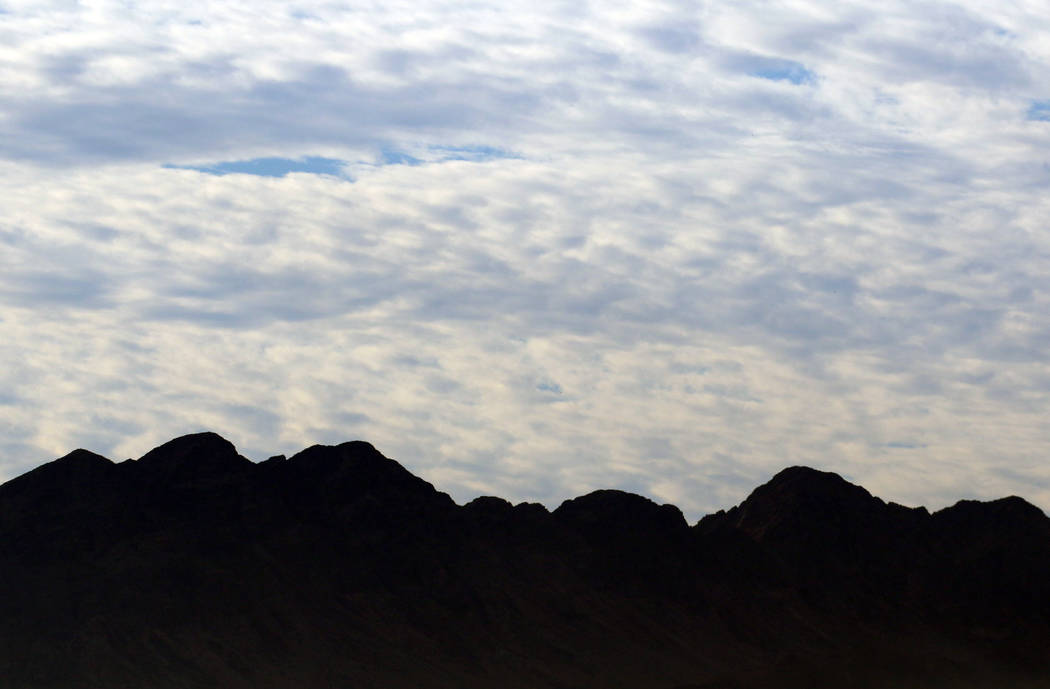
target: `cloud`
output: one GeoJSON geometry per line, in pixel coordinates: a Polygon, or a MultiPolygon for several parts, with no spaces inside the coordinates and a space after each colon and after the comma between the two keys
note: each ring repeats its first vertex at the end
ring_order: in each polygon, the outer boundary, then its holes
{"type": "Polygon", "coordinates": [[[337,5],[187,3],[178,7],[5,4],[0,99],[0,288],[2,357],[0,415],[4,478],[82,445],[118,457],[135,456],[178,434],[212,427],[255,459],[360,436],[463,501],[483,492],[550,503],[599,487],[629,488],[682,506],[690,517],[730,505],[785,464],[809,464],[841,472],[890,500],[932,505],[1015,492],[1050,505],[1049,480],[1038,450],[1047,444],[1050,247],[1045,235],[1047,131],[1040,124],[1049,54],[1040,39],[1047,19],[1024,8],[865,3],[816,9],[805,3],[604,7],[418,4],[411,16],[383,6],[350,12],[337,5]]]}
{"type": "Polygon", "coordinates": [[[698,27],[687,22],[685,24],[671,23],[640,27],[637,32],[650,46],[660,51],[675,54],[694,52],[701,45],[701,41],[698,27]]]}

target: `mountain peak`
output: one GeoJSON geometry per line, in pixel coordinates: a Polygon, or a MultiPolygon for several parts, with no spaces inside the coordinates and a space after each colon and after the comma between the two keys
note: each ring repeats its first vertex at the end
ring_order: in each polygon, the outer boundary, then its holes
{"type": "Polygon", "coordinates": [[[962,500],[951,506],[938,511],[933,516],[935,522],[952,531],[969,533],[982,532],[985,538],[993,540],[1002,539],[1005,534],[1037,534],[1043,538],[1050,536],[1050,518],[1038,507],[1017,496],[1010,496],[991,501],[962,500]]]}
{"type": "Polygon", "coordinates": [[[787,487],[808,492],[830,492],[839,491],[854,492],[858,490],[868,494],[866,490],[847,481],[838,474],[830,471],[825,471],[802,465],[797,465],[785,468],[775,474],[766,485],[774,487],[787,487]]]}
{"type": "Polygon", "coordinates": [[[252,463],[238,454],[233,444],[214,432],[203,432],[178,437],[146,453],[135,464],[137,469],[147,471],[167,480],[182,480],[240,470],[252,463]]]}
{"type": "Polygon", "coordinates": [[[33,486],[41,487],[52,493],[77,493],[91,485],[113,466],[112,460],[84,449],[77,449],[60,458],[38,467],[0,486],[0,493],[11,495],[27,490],[33,490],[33,486]]]}
{"type": "Polygon", "coordinates": [[[836,529],[839,523],[853,521],[874,510],[885,509],[885,504],[862,487],[850,483],[837,474],[802,466],[793,466],[780,471],[767,483],[755,489],[743,503],[726,515],[741,529],[759,539],[771,538],[775,540],[785,536],[796,535],[800,531],[819,533],[829,528],[836,529]]]}
{"type": "Polygon", "coordinates": [[[54,461],[53,463],[68,466],[107,466],[112,464],[112,461],[103,456],[83,448],[79,448],[54,461]]]}
{"type": "Polygon", "coordinates": [[[352,474],[357,480],[386,482],[393,480],[404,480],[415,477],[397,462],[386,457],[368,442],[357,440],[334,445],[314,445],[296,454],[287,460],[288,465],[309,473],[328,476],[352,474]]]}
{"type": "Polygon", "coordinates": [[[660,505],[641,495],[613,489],[603,489],[594,491],[586,495],[564,501],[553,513],[557,519],[586,531],[598,530],[613,533],[623,533],[636,532],[647,533],[651,531],[671,533],[685,531],[687,524],[679,508],[671,504],[660,505]]]}
{"type": "Polygon", "coordinates": [[[382,505],[384,509],[416,510],[420,509],[453,507],[454,503],[447,494],[438,492],[431,484],[411,473],[395,460],[386,457],[367,441],[352,441],[333,446],[315,445],[300,452],[278,465],[277,469],[282,472],[288,487],[316,505],[382,505]]]}

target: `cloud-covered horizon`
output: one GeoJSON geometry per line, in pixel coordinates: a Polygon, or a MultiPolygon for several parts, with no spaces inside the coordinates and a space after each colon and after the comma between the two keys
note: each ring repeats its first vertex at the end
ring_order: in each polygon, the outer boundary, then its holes
{"type": "Polygon", "coordinates": [[[138,456],[171,437],[204,429],[220,432],[253,460],[321,444],[363,438],[461,501],[485,493],[550,504],[603,486],[627,489],[680,505],[691,518],[734,504],[783,465],[805,464],[838,472],[886,499],[938,508],[962,498],[1017,494],[1050,508],[1045,418],[1050,402],[1050,153],[1049,18],[1032,7],[992,8],[976,3],[645,3],[614,8],[554,2],[519,8],[422,2],[351,8],[335,3],[140,4],[4,2],[0,23],[0,344],[0,481],[82,446],[117,459],[138,456]]]}

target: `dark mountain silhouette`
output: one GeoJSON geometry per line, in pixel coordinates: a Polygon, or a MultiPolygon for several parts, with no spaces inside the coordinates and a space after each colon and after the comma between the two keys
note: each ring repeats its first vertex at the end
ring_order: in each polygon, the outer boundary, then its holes
{"type": "Polygon", "coordinates": [[[136,460],[117,463],[82,449],[0,485],[0,686],[11,689],[119,689],[481,688],[757,689],[762,688],[1050,688],[1050,519],[1016,496],[986,503],[965,501],[935,513],[884,502],[836,475],[802,467],[785,468],[736,507],[688,525],[678,508],[609,489],[566,501],[555,510],[483,496],[462,507],[362,441],[251,463],[215,433],[179,437],[136,460]]]}

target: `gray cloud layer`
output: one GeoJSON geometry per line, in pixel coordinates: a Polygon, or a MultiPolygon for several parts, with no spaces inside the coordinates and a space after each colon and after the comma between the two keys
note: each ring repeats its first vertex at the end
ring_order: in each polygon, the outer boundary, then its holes
{"type": "Polygon", "coordinates": [[[975,5],[674,3],[601,9],[553,2],[527,9],[429,4],[353,11],[331,4],[143,4],[130,14],[119,4],[7,3],[0,17],[0,201],[0,353],[0,478],[80,446],[131,457],[178,433],[215,428],[255,459],[315,443],[363,437],[461,499],[488,492],[550,502],[597,487],[617,486],[676,502],[693,515],[729,505],[783,464],[805,463],[837,470],[893,500],[938,505],[963,497],[1018,493],[1050,506],[1050,475],[1041,459],[1047,441],[1050,239],[1047,235],[1050,127],[1041,115],[1050,92],[1044,16],[975,5]],[[251,176],[260,159],[289,160],[282,177],[251,176]]]}

